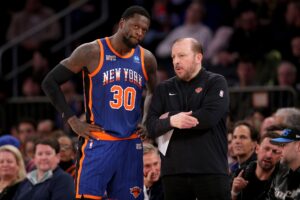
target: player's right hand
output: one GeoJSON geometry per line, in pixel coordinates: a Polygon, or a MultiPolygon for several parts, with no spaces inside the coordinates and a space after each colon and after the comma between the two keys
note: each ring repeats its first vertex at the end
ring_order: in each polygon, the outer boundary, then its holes
{"type": "Polygon", "coordinates": [[[85,122],[80,121],[76,116],[73,116],[68,119],[68,122],[72,130],[78,135],[83,137],[87,139],[93,138],[93,135],[90,133],[95,132],[104,131],[103,128],[97,125],[91,124],[89,124],[85,122]]]}

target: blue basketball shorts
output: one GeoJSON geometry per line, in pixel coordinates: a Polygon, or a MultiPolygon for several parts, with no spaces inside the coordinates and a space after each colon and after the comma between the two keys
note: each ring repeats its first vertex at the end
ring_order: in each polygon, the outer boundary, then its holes
{"type": "Polygon", "coordinates": [[[76,191],[76,198],[79,199],[83,196],[89,199],[104,199],[106,197],[112,200],[144,200],[143,191],[143,153],[142,142],[139,138],[124,140],[119,140],[111,141],[92,139],[87,140],[87,139],[80,137],[79,142],[79,153],[77,162],[76,191]]]}

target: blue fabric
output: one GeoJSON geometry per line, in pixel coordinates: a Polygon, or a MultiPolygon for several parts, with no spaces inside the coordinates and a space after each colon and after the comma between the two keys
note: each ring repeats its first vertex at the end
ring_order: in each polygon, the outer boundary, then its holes
{"type": "Polygon", "coordinates": [[[0,137],[0,146],[7,145],[12,145],[16,147],[17,148],[21,147],[20,146],[20,142],[17,138],[10,135],[4,135],[0,137]]]}
{"type": "Polygon", "coordinates": [[[114,53],[105,39],[101,39],[104,54],[103,63],[100,70],[92,76],[89,74],[89,81],[85,85],[85,91],[92,93],[84,95],[88,104],[88,113],[91,113],[91,117],[87,119],[92,123],[102,126],[106,132],[114,136],[121,138],[129,137],[132,133],[136,132],[136,128],[141,118],[141,111],[142,93],[145,86],[146,80],[143,73],[142,66],[141,47],[137,46],[134,50],[133,54],[127,58],[121,57],[114,53]]]}
{"type": "Polygon", "coordinates": [[[80,195],[89,195],[99,197],[99,196],[103,197],[107,191],[108,199],[143,200],[143,153],[141,140],[138,137],[137,139],[116,141],[110,141],[90,140],[86,146],[84,152],[85,156],[82,163],[82,167],[80,175],[80,183],[78,189],[80,195]]]}
{"type": "Polygon", "coordinates": [[[288,129],[284,129],[282,134],[281,136],[277,138],[271,139],[271,143],[288,143],[296,141],[299,141],[300,139],[300,132],[298,130],[288,129]]]}

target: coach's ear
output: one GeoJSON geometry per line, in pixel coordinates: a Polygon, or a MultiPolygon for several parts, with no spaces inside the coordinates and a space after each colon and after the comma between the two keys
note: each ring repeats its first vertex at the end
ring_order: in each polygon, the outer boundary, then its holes
{"type": "Polygon", "coordinates": [[[196,56],[196,62],[197,64],[201,64],[202,63],[203,55],[202,53],[197,53],[196,56]]]}

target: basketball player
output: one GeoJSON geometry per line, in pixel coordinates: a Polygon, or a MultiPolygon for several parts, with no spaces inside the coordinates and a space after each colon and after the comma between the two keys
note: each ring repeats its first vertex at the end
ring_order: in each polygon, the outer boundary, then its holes
{"type": "Polygon", "coordinates": [[[147,83],[148,94],[152,93],[156,83],[156,72],[157,64],[155,58],[151,52],[139,46],[150,25],[150,16],[144,8],[137,6],[132,6],[125,10],[119,22],[119,28],[114,35],[83,44],[74,50],[71,56],[61,61],[45,78],[42,84],[44,91],[58,111],[62,114],[63,119],[68,122],[74,132],[79,135],[79,156],[77,162],[76,191],[76,199],[102,199],[106,193],[109,199],[143,199],[143,153],[141,140],[136,133],[138,124],[141,118],[141,108],[142,92],[147,83]],[[81,122],[73,113],[71,109],[67,104],[59,86],[78,72],[83,72],[86,115],[87,123],[81,122]]]}

